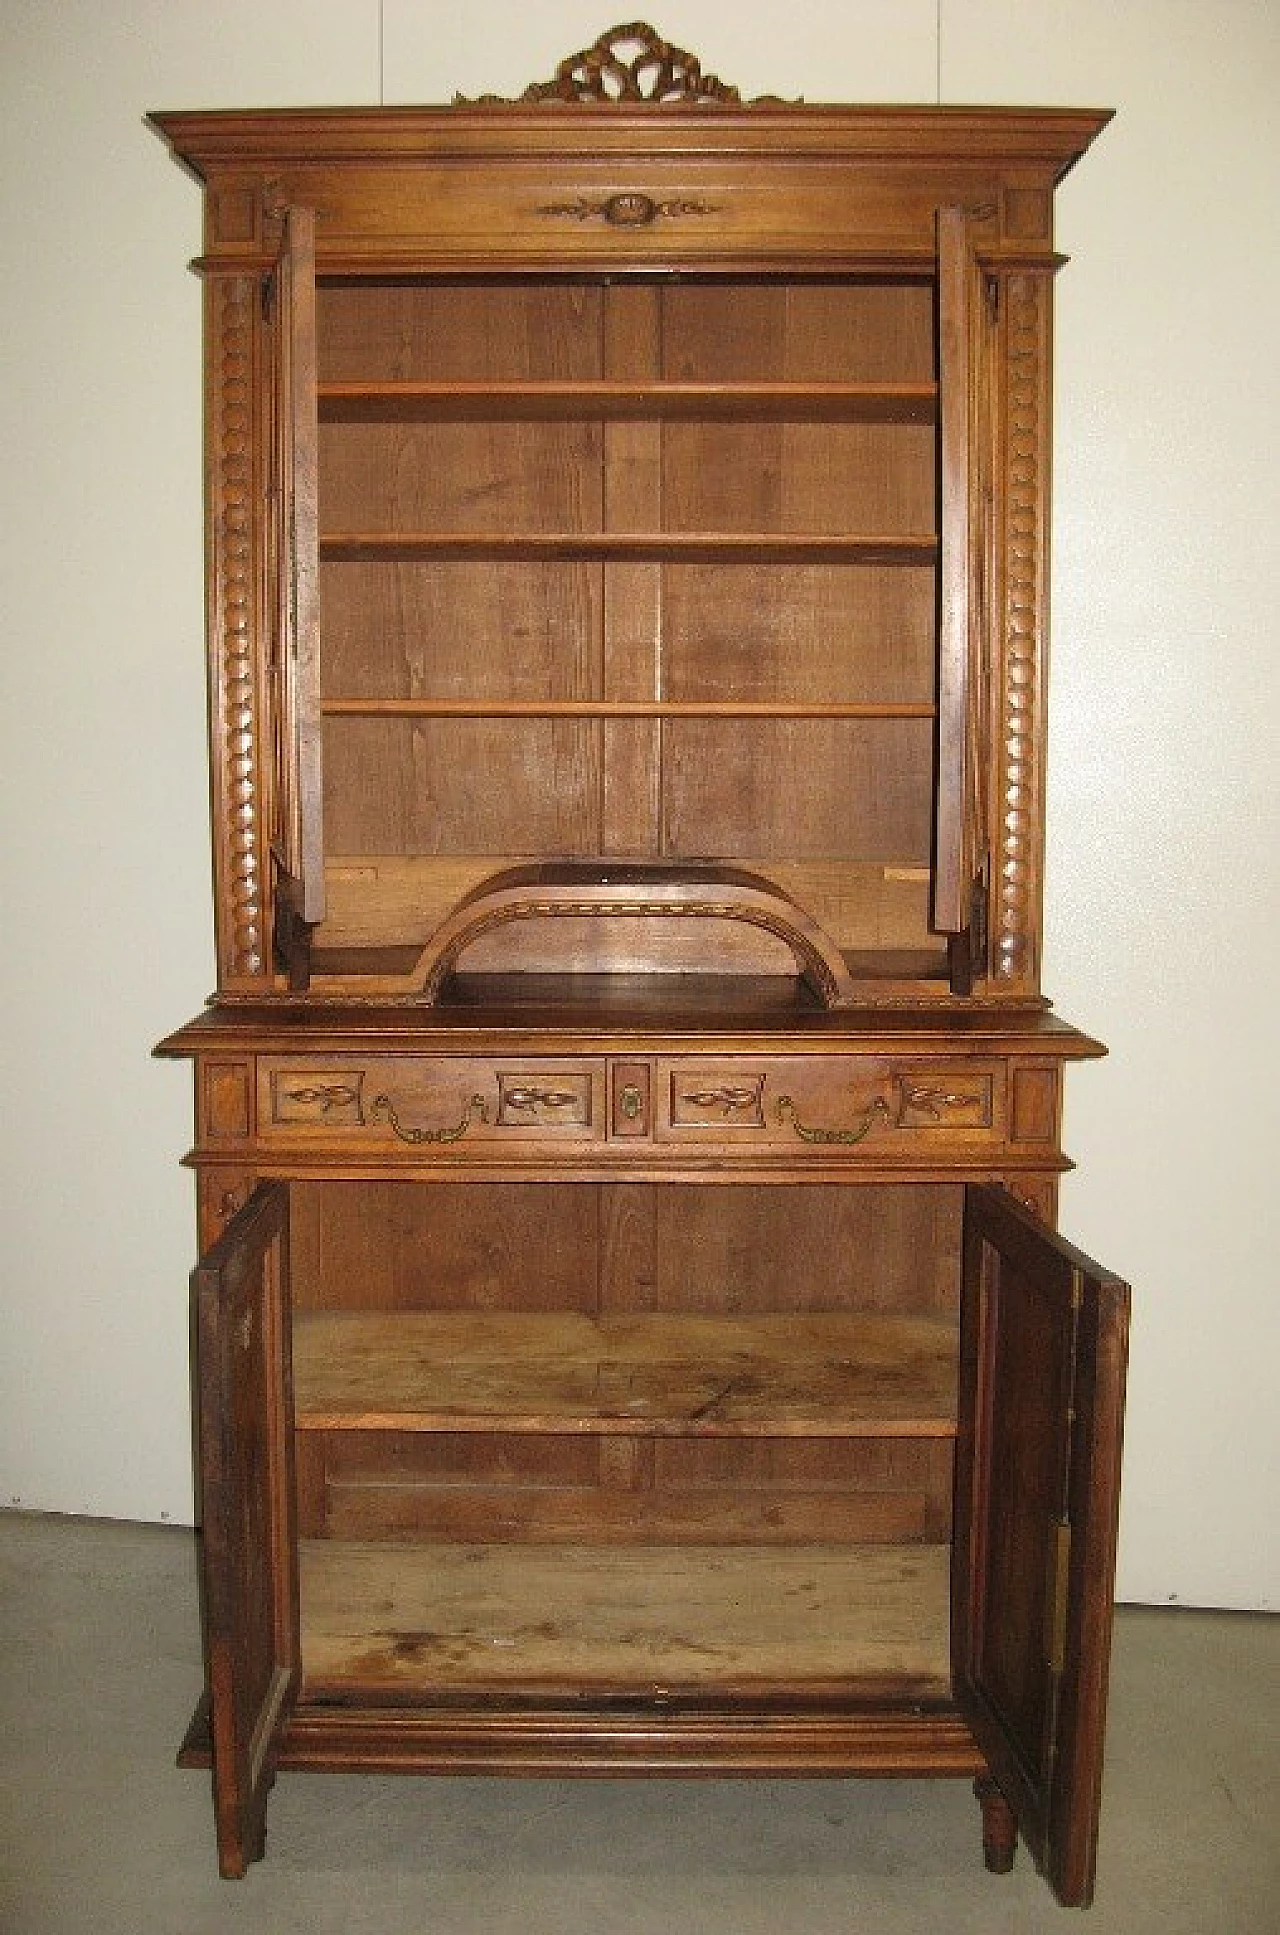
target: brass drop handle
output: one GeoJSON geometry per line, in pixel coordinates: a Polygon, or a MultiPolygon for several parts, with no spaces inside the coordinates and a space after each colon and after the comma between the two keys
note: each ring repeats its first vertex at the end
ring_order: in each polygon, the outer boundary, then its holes
{"type": "Polygon", "coordinates": [[[480,1095],[472,1095],[461,1120],[457,1125],[434,1130],[407,1127],[403,1125],[389,1096],[380,1093],[370,1105],[369,1118],[371,1122],[386,1121],[398,1139],[413,1146],[428,1144],[437,1145],[455,1143],[466,1134],[473,1121],[488,1122],[489,1118],[486,1103],[480,1095]]]}
{"type": "Polygon", "coordinates": [[[575,1092],[528,1085],[520,1085],[503,1089],[503,1101],[506,1107],[518,1111],[533,1112],[540,1108],[553,1109],[568,1107],[580,1099],[575,1092]]]}
{"type": "Polygon", "coordinates": [[[779,1097],[775,1105],[777,1118],[781,1122],[789,1118],[796,1134],[807,1143],[825,1146],[850,1146],[858,1144],[869,1134],[877,1121],[889,1117],[891,1111],[883,1098],[877,1097],[869,1104],[860,1123],[851,1128],[829,1129],[802,1124],[798,1118],[793,1100],[788,1094],[779,1097]]]}

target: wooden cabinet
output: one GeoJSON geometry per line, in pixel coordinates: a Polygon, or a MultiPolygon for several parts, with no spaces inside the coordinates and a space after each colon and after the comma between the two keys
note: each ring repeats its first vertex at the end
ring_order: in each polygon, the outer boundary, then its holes
{"type": "Polygon", "coordinates": [[[262,1853],[267,1789],[278,1767],[696,1774],[959,1774],[977,1778],[989,1865],[1008,1866],[1018,1828],[1064,1903],[1089,1899],[1098,1808],[1128,1293],[1053,1234],[1063,1067],[1100,1049],[1047,1011],[1038,976],[1052,190],[1106,119],[1081,111],[808,108],[740,101],[688,56],[633,28],[608,36],[523,100],[431,109],[164,114],[155,122],[206,189],[210,705],[219,993],[165,1048],[195,1060],[201,1243],[196,1285],[209,1689],[183,1758],[212,1766],[223,1873],[262,1853]]]}

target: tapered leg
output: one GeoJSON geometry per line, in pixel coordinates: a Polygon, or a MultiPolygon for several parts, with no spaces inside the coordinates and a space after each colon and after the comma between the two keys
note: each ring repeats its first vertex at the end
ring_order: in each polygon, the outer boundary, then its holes
{"type": "Polygon", "coordinates": [[[977,1777],[974,1783],[974,1792],[981,1805],[985,1867],[992,1873],[1008,1873],[1013,1868],[1017,1844],[1018,1829],[1016,1816],[994,1779],[988,1775],[977,1777]]]}

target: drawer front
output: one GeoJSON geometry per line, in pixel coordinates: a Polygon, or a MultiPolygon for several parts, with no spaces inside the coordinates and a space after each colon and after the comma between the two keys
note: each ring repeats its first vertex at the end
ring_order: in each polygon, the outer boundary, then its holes
{"type": "Polygon", "coordinates": [[[597,1142],[606,1134],[604,1062],[515,1057],[492,1061],[459,1057],[402,1056],[360,1059],[341,1057],[305,1063],[297,1059],[263,1058],[258,1069],[258,1117],[261,1139],[296,1144],[352,1143],[388,1151],[539,1142],[597,1142]]]}
{"type": "Polygon", "coordinates": [[[405,1056],[260,1059],[257,1074],[257,1134],[264,1145],[374,1151],[391,1154],[447,1152],[464,1161],[473,1150],[491,1160],[501,1151],[612,1149],[618,1158],[650,1149],[657,1160],[672,1160],[680,1150],[806,1160],[897,1158],[930,1160],[935,1153],[989,1150],[1004,1142],[1006,1114],[1004,1066],[998,1062],[937,1064],[858,1056],[614,1059],[484,1058],[405,1056]]]}
{"type": "Polygon", "coordinates": [[[842,1150],[918,1150],[955,1144],[988,1147],[1003,1139],[1004,1069],[998,1063],[907,1064],[878,1057],[811,1057],[710,1060],[674,1059],[658,1063],[654,1132],[658,1141],[691,1144],[713,1143],[742,1150],[758,1146],[793,1153],[808,1149],[828,1157],[842,1150]]]}

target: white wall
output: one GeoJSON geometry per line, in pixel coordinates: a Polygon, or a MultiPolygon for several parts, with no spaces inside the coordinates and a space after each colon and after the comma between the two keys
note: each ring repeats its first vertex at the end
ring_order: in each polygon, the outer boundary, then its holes
{"type": "MultiPolygon", "coordinates": [[[[1060,281],[1047,984],[1061,1011],[1110,1041],[1113,1059],[1072,1077],[1067,1138],[1082,1170],[1064,1189],[1064,1226],[1137,1286],[1120,1591],[1129,1598],[1249,1606],[1280,1601],[1273,1477],[1280,1449],[1270,1378],[1280,1357],[1280,1193],[1271,1176],[1280,1070],[1272,994],[1277,921],[1280,519],[1275,345],[1280,335],[1273,196],[1280,158],[1280,10],[1256,0],[803,0],[785,12],[732,0],[667,0],[656,24],[744,89],[831,99],[921,99],[1016,101],[1116,106],[1119,118],[1062,191],[1060,240],[1076,260],[1060,281]]],[[[0,1503],[146,1518],[191,1516],[184,1279],[192,1248],[191,1187],[174,1163],[190,1132],[188,1070],[147,1061],[149,1043],[192,1010],[211,983],[201,667],[198,287],[180,266],[199,247],[198,195],[140,123],[146,107],[447,99],[453,90],[513,92],[607,24],[597,5],[476,0],[447,13],[421,0],[11,0],[0,15],[0,219],[6,268],[0,377],[3,800],[4,1232],[0,1503]]]]}

